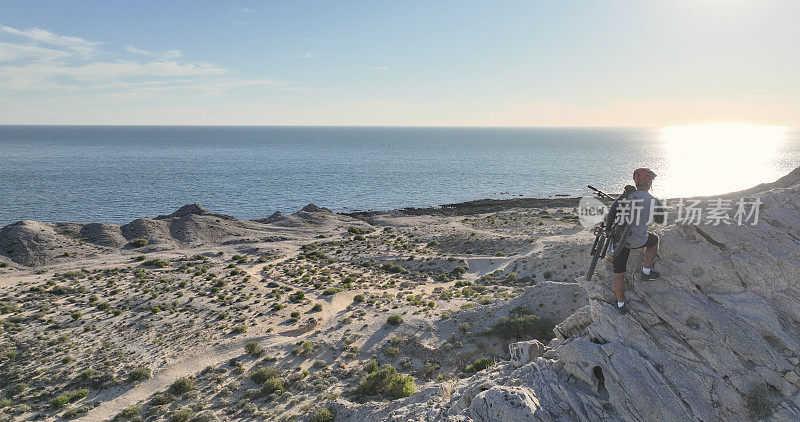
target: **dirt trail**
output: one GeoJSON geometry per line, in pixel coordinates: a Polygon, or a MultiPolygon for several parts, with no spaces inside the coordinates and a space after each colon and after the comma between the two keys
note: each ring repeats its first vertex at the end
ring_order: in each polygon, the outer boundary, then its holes
{"type": "MultiPolygon", "coordinates": [[[[101,403],[78,420],[84,421],[110,420],[124,409],[146,399],[155,393],[167,389],[177,378],[193,375],[210,365],[219,365],[244,354],[244,345],[249,342],[256,341],[266,348],[297,341],[327,328],[334,316],[343,310],[352,302],[352,298],[357,292],[347,291],[331,296],[322,296],[317,299],[329,303],[320,314],[320,319],[312,330],[295,335],[288,333],[241,337],[228,340],[224,343],[214,346],[202,353],[192,355],[155,373],[152,378],[123,391],[127,386],[123,386],[103,392],[96,399],[101,403]]],[[[244,268],[247,273],[257,277],[267,265],[280,263],[294,255],[290,255],[244,268]]],[[[267,326],[252,327],[254,332],[264,332],[267,326]]]]}
{"type": "MultiPolygon", "coordinates": [[[[231,339],[204,352],[190,356],[155,373],[152,378],[127,389],[127,385],[105,391],[98,396],[99,405],[79,419],[83,421],[109,420],[126,408],[148,398],[155,393],[167,389],[172,382],[179,378],[196,374],[209,365],[219,365],[244,354],[244,345],[251,341],[258,341],[263,347],[272,347],[300,340],[328,329],[336,315],[347,308],[358,291],[352,290],[329,296],[320,296],[316,299],[327,303],[320,315],[320,319],[312,330],[305,332],[301,330],[295,335],[272,334],[231,339]]],[[[574,230],[564,234],[545,236],[536,240],[525,252],[508,257],[492,257],[456,256],[467,260],[470,268],[463,278],[468,280],[474,280],[481,276],[494,271],[503,269],[516,260],[526,258],[543,250],[546,245],[566,240],[580,234],[581,230],[574,230]]],[[[281,262],[297,254],[290,254],[284,257],[242,268],[250,275],[259,277],[264,267],[281,262]]],[[[422,288],[427,292],[438,286],[446,287],[449,283],[430,283],[422,288]]],[[[254,327],[254,332],[264,332],[267,327],[254,327]]]]}
{"type": "Polygon", "coordinates": [[[469,267],[468,272],[464,274],[464,279],[472,281],[482,276],[496,271],[505,269],[508,265],[518,260],[526,258],[540,252],[549,244],[560,243],[579,236],[585,230],[581,228],[579,229],[574,229],[562,234],[545,236],[539,238],[524,252],[506,257],[477,257],[470,255],[454,255],[455,258],[462,258],[468,263],[469,267]]]}

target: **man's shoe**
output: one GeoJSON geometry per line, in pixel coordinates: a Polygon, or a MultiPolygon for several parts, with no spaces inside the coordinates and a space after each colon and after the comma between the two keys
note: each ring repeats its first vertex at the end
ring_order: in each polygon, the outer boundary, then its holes
{"type": "Polygon", "coordinates": [[[626,302],[622,307],[616,306],[617,312],[622,315],[624,315],[628,313],[629,311],[629,307],[626,302]]]}
{"type": "Polygon", "coordinates": [[[658,279],[660,277],[660,273],[658,271],[652,270],[651,270],[649,275],[642,272],[640,275],[641,280],[646,281],[650,281],[658,279]]]}

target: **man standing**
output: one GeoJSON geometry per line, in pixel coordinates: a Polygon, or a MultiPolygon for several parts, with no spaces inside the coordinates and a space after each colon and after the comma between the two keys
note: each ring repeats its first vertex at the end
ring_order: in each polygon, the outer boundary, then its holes
{"type": "Polygon", "coordinates": [[[620,205],[628,215],[618,217],[625,219],[630,228],[630,233],[626,243],[613,260],[614,273],[613,278],[613,285],[617,300],[617,309],[620,314],[628,314],[629,308],[625,301],[625,276],[627,262],[631,249],[645,248],[645,256],[640,276],[641,280],[657,280],[661,274],[653,269],[654,262],[659,248],[659,239],[657,235],[648,231],[649,223],[653,221],[659,224],[664,223],[664,214],[659,210],[663,205],[649,193],[656,174],[648,168],[640,168],[635,170],[633,174],[636,190],[618,201],[626,201],[620,205]]]}

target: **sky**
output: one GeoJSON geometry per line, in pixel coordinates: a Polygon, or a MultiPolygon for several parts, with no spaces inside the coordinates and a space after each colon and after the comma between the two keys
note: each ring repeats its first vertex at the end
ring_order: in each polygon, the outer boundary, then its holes
{"type": "Polygon", "coordinates": [[[0,124],[204,124],[227,125],[458,125],[481,126],[662,126],[721,122],[797,126],[800,113],[800,2],[763,0],[579,1],[411,1],[154,1],[0,1],[0,124]]]}

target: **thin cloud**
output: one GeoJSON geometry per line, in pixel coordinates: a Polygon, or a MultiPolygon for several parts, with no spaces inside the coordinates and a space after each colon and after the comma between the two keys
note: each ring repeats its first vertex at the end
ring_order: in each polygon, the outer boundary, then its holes
{"type": "Polygon", "coordinates": [[[183,52],[181,50],[175,49],[170,50],[160,53],[131,46],[126,46],[125,49],[127,52],[135,55],[149,57],[159,57],[163,60],[173,60],[181,58],[183,56],[183,52]]]}
{"type": "Polygon", "coordinates": [[[370,67],[369,70],[372,71],[388,71],[389,69],[388,67],[384,67],[380,66],[382,67],[370,67]]]}
{"type": "Polygon", "coordinates": [[[22,29],[13,28],[5,25],[0,25],[0,32],[24,38],[36,43],[63,47],[85,57],[93,55],[99,46],[103,45],[102,42],[86,40],[82,38],[57,34],[40,28],[22,29]]]}
{"type": "Polygon", "coordinates": [[[158,54],[157,53],[147,50],[141,49],[131,46],[127,46],[126,45],[125,50],[126,51],[133,54],[144,56],[155,56],[158,54]]]}
{"type": "Polygon", "coordinates": [[[29,60],[41,62],[44,61],[50,61],[71,56],[72,54],[68,52],[27,44],[17,44],[0,42],[0,62],[23,60],[29,60]]]}
{"type": "Polygon", "coordinates": [[[299,60],[310,59],[316,57],[315,53],[311,52],[306,52],[305,54],[296,56],[291,56],[290,59],[295,60],[299,60]]]}

